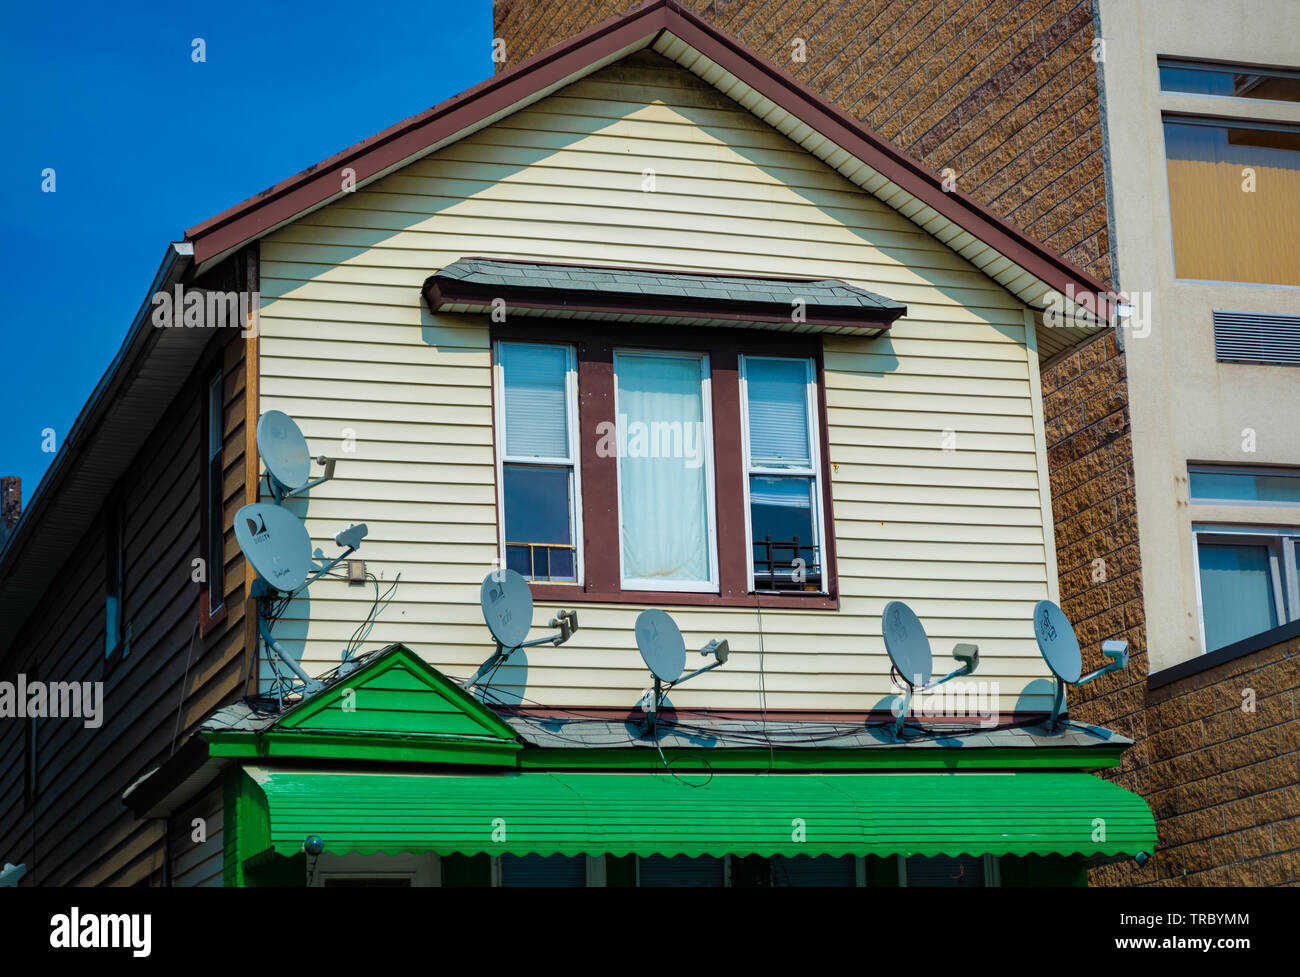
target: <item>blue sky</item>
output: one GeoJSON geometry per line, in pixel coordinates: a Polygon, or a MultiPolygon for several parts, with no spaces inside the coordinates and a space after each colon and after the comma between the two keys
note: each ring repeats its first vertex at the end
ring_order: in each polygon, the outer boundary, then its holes
{"type": "Polygon", "coordinates": [[[492,0],[382,0],[370,4],[231,0],[219,4],[56,2],[6,5],[0,17],[0,208],[5,303],[0,361],[0,474],[22,476],[25,507],[55,454],[41,451],[44,428],[61,441],[124,339],[170,241],[182,239],[185,229],[326,157],[491,76],[492,0]],[[55,193],[42,192],[42,170],[55,170],[55,193]],[[206,62],[191,60],[195,37],[206,42],[206,62]]]}

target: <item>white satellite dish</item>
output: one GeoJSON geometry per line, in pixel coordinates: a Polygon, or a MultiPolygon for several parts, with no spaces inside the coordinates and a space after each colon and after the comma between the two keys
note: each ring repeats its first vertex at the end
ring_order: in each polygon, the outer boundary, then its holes
{"type": "Polygon", "coordinates": [[[496,650],[463,686],[467,690],[479,684],[484,675],[493,672],[508,660],[516,650],[548,643],[557,646],[566,642],[578,628],[577,611],[563,610],[548,622],[548,627],[559,629],[559,634],[526,641],[531,624],[534,609],[531,591],[527,580],[517,572],[508,568],[500,568],[489,572],[482,582],[480,590],[480,601],[485,620],[496,644],[496,650]]]}
{"type": "Polygon", "coordinates": [[[658,707],[664,695],[663,685],[676,686],[725,663],[729,657],[729,643],[725,640],[711,640],[699,653],[704,656],[714,655],[715,662],[684,675],[686,656],[685,641],[677,625],[667,613],[659,609],[646,609],[639,614],[634,626],[635,638],[643,660],[654,677],[654,687],[642,697],[643,708],[648,714],[646,729],[648,735],[654,735],[658,707]]]}
{"type": "Polygon", "coordinates": [[[638,615],[634,628],[637,645],[645,664],[657,679],[670,684],[676,682],[684,670],[686,658],[685,642],[679,628],[667,613],[659,609],[646,609],[638,615]]]}
{"type": "Polygon", "coordinates": [[[257,574],[273,590],[288,593],[298,590],[316,568],[312,556],[311,540],[306,528],[294,514],[279,506],[267,503],[254,503],[241,508],[235,518],[235,533],[239,546],[257,574]]]}
{"type": "Polygon", "coordinates": [[[1033,619],[1035,635],[1041,654],[1053,675],[1067,683],[1076,684],[1082,675],[1082,662],[1081,649],[1072,625],[1060,607],[1051,601],[1041,600],[1035,606],[1033,619]]]}
{"type": "Polygon", "coordinates": [[[939,686],[955,678],[971,674],[977,669],[979,659],[978,646],[970,643],[959,643],[954,646],[953,656],[961,666],[938,680],[933,680],[933,660],[930,642],[918,617],[907,604],[900,601],[891,601],[885,605],[882,614],[882,632],[887,652],[895,668],[908,687],[899,707],[893,730],[894,741],[900,741],[914,690],[939,686]]]}
{"type": "Polygon", "coordinates": [[[488,574],[484,579],[481,586],[480,601],[486,623],[493,636],[503,648],[517,648],[524,642],[530,629],[534,610],[531,591],[527,581],[517,572],[508,567],[488,574]]]}
{"type": "Polygon", "coordinates": [[[18,883],[27,873],[27,868],[25,864],[21,864],[15,865],[11,863],[6,863],[0,873],[0,887],[16,887],[18,883]]]}
{"type": "Polygon", "coordinates": [[[1102,654],[1111,660],[1108,664],[1086,675],[1082,673],[1082,653],[1075,631],[1061,608],[1053,602],[1044,599],[1035,605],[1033,616],[1034,633],[1042,656],[1055,680],[1055,693],[1049,725],[1054,729],[1065,710],[1065,684],[1082,686],[1107,673],[1126,668],[1128,661],[1128,643],[1121,640],[1107,640],[1102,643],[1102,654]]]}
{"type": "Polygon", "coordinates": [[[907,684],[913,687],[924,687],[930,683],[933,666],[931,645],[922,625],[915,613],[902,601],[891,601],[885,605],[882,616],[882,627],[885,646],[893,665],[907,684]]]}
{"type": "Polygon", "coordinates": [[[263,413],[258,422],[256,435],[258,450],[269,473],[281,486],[290,491],[304,488],[309,480],[311,458],[307,442],[296,422],[289,415],[277,410],[271,410],[263,413]]]}

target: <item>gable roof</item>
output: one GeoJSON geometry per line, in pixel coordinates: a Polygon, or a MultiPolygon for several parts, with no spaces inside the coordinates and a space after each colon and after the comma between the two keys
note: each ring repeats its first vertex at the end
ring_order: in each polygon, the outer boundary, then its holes
{"type": "MultiPolygon", "coordinates": [[[[187,231],[200,270],[233,250],[343,196],[347,176],[358,188],[499,120],[636,51],[650,48],[699,76],[849,179],[891,206],[993,278],[1033,309],[1043,309],[1051,292],[1064,297],[1060,304],[1067,314],[1088,317],[1072,299],[1078,293],[1095,297],[1101,322],[1108,322],[1115,308],[1106,285],[1032,238],[960,189],[944,190],[940,177],[773,64],[671,0],[651,0],[579,34],[250,198],[187,231]]],[[[1085,330],[1057,329],[1040,338],[1044,353],[1066,348],[1087,334],[1085,330]]]]}

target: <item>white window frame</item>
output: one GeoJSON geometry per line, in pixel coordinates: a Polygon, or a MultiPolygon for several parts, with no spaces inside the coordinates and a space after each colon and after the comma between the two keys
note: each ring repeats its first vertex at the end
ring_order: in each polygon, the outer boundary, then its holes
{"type": "Polygon", "coordinates": [[[1269,551],[1269,566],[1275,604],[1282,619],[1274,628],[1300,619],[1300,571],[1296,566],[1296,552],[1300,542],[1300,527],[1193,524],[1192,563],[1194,575],[1198,628],[1201,654],[1207,653],[1199,552],[1200,542],[1233,544],[1264,545],[1269,551]]]}
{"type": "Polygon", "coordinates": [[[742,354],[739,358],[739,376],[743,479],[743,499],[746,539],[746,562],[749,593],[757,592],[754,565],[754,544],[750,492],[750,475],[784,475],[813,477],[814,522],[821,575],[819,594],[829,594],[829,555],[827,550],[824,505],[824,486],[822,475],[820,424],[816,365],[812,357],[767,356],[742,354]],[[765,467],[751,465],[747,363],[751,360],[778,360],[803,363],[807,372],[806,401],[811,468],[806,469],[765,467]]]}
{"type": "MultiPolygon", "coordinates": [[[[720,593],[715,484],[714,437],[712,423],[711,371],[709,353],[628,347],[613,349],[614,410],[616,422],[622,417],[618,394],[619,356],[624,355],[689,358],[701,363],[701,386],[703,434],[701,448],[703,454],[702,465],[705,475],[709,580],[705,581],[666,581],[629,578],[625,576],[622,526],[625,507],[622,494],[621,457],[616,459],[616,488],[618,507],[618,544],[620,589],[624,591],[646,591],[684,593],[720,593]]],[[[621,453],[628,433],[619,431],[617,435],[621,453]]]]}
{"type": "Polygon", "coordinates": [[[573,489],[569,503],[575,550],[575,580],[536,580],[540,584],[583,587],[585,579],[583,544],[581,467],[579,445],[578,391],[576,349],[572,343],[548,343],[506,339],[493,341],[494,434],[496,440],[495,465],[499,567],[507,567],[503,471],[505,463],[537,466],[567,467],[571,468],[573,489]],[[501,352],[503,344],[566,350],[566,368],[565,391],[568,458],[511,457],[507,452],[505,409],[505,380],[501,352]]]}
{"type": "MultiPolygon", "coordinates": [[[[984,887],[1000,887],[1002,883],[1000,872],[1000,859],[985,853],[982,857],[985,880],[984,887]]],[[[899,887],[908,887],[906,867],[907,856],[896,854],[898,873],[899,887]]]]}

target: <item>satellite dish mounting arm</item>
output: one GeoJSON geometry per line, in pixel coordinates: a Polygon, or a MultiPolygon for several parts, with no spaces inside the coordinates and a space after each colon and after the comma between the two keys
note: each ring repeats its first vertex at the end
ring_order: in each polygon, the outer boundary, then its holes
{"type": "Polygon", "coordinates": [[[462,687],[467,691],[475,686],[488,671],[505,663],[517,649],[547,644],[558,646],[568,641],[578,629],[578,621],[577,612],[573,610],[563,610],[548,622],[548,627],[558,628],[559,634],[523,642],[517,645],[507,648],[498,640],[496,644],[496,650],[492,655],[462,687]]]}
{"type": "Polygon", "coordinates": [[[646,728],[646,735],[654,736],[656,726],[657,710],[667,692],[681,684],[699,675],[725,664],[729,657],[729,644],[727,640],[713,639],[699,651],[702,656],[716,656],[714,662],[682,676],[668,685],[667,689],[663,689],[663,684],[658,676],[654,676],[654,688],[649,697],[648,714],[646,728]]]}
{"type": "Polygon", "coordinates": [[[333,478],[337,459],[321,455],[316,457],[316,462],[324,468],[323,474],[301,486],[295,489],[290,489],[281,483],[268,471],[267,478],[271,494],[276,504],[280,504],[286,499],[295,497],[320,484],[333,478]]]}
{"type": "MultiPolygon", "coordinates": [[[[1087,684],[1102,676],[1111,672],[1126,669],[1128,662],[1128,642],[1120,640],[1107,640],[1102,643],[1102,651],[1104,656],[1111,660],[1100,668],[1083,676],[1073,684],[1080,686],[1087,684]]],[[[1059,676],[1054,676],[1054,699],[1049,728],[1056,729],[1061,716],[1065,711],[1065,683],[1059,676]]]]}
{"type": "MultiPolygon", "coordinates": [[[[925,686],[918,686],[923,689],[932,689],[953,679],[974,673],[979,663],[978,645],[970,643],[957,643],[953,650],[953,658],[962,663],[959,667],[942,678],[925,686]]],[[[893,734],[893,742],[901,742],[904,723],[909,712],[914,686],[906,682],[907,688],[900,711],[896,717],[893,734]]]]}

